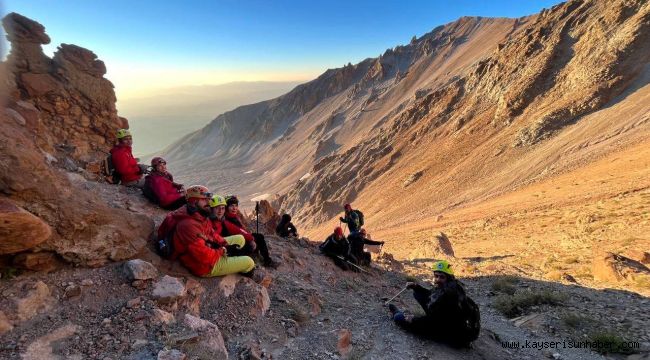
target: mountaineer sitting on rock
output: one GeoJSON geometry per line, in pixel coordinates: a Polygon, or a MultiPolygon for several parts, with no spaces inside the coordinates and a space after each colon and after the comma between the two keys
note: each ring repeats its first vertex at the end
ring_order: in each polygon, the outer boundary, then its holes
{"type": "Polygon", "coordinates": [[[349,229],[350,235],[352,235],[360,230],[360,229],[364,224],[363,213],[358,210],[353,210],[350,204],[345,204],[344,207],[345,213],[345,217],[340,217],[340,221],[347,224],[349,229]]]}
{"type": "Polygon", "coordinates": [[[145,177],[145,183],[143,189],[143,194],[151,201],[164,209],[174,210],[186,204],[185,191],[182,184],[174,183],[172,174],[167,171],[166,162],[162,157],[154,157],[151,161],[152,172],[145,177]]]}
{"type": "Polygon", "coordinates": [[[358,233],[352,233],[348,236],[348,240],[350,245],[350,253],[359,261],[359,265],[369,266],[371,261],[371,253],[364,251],[364,245],[384,245],[384,241],[373,241],[368,238],[366,230],[362,228],[358,233]]]}
{"type": "Polygon", "coordinates": [[[334,263],[342,269],[345,270],[355,270],[348,262],[355,263],[358,261],[350,253],[350,246],[348,241],[343,234],[343,231],[341,227],[336,227],[331,235],[321,244],[319,246],[320,251],[325,255],[333,259],[334,263]]]}
{"type": "Polygon", "coordinates": [[[296,227],[292,224],[291,220],[291,216],[288,214],[283,214],[280,222],[276,228],[276,234],[281,237],[285,237],[285,238],[290,236],[297,237],[298,235],[296,227]]]}
{"type": "MultiPolygon", "coordinates": [[[[257,233],[252,233],[247,230],[239,217],[238,200],[236,196],[232,195],[225,198],[226,203],[225,214],[218,219],[213,219],[213,223],[216,221],[223,223],[220,234],[225,236],[232,235],[243,235],[246,240],[245,246],[235,251],[234,254],[241,255],[247,255],[251,256],[257,253],[263,258],[263,266],[268,267],[276,268],[279,264],[271,258],[264,235],[257,233]]],[[[223,206],[222,201],[216,201],[212,203],[215,207],[219,207],[223,206]]],[[[216,210],[212,213],[215,213],[219,210],[216,210]]]]}
{"type": "Polygon", "coordinates": [[[132,136],[128,129],[119,129],[117,133],[118,144],[113,147],[110,151],[111,155],[111,161],[120,179],[122,185],[142,188],[144,184],[143,174],[147,171],[147,166],[143,164],[138,164],[132,153],[132,136]]]}
{"type": "Polygon", "coordinates": [[[245,240],[242,236],[233,236],[225,239],[215,232],[209,218],[210,214],[209,201],[213,196],[205,186],[195,185],[188,188],[186,192],[187,205],[169,214],[161,226],[172,227],[165,223],[169,220],[176,221],[173,237],[173,253],[172,258],[178,258],[184,266],[197,276],[206,277],[220,276],[235,273],[242,273],[249,274],[254,270],[255,266],[253,259],[247,256],[229,256],[225,248],[230,245],[244,246],[245,240]]]}
{"type": "Polygon", "coordinates": [[[430,290],[412,282],[407,283],[406,288],[413,290],[414,297],[424,310],[427,315],[408,318],[393,304],[389,304],[389,309],[395,322],[401,327],[408,331],[421,336],[446,343],[450,345],[459,347],[468,346],[470,342],[477,338],[480,330],[480,314],[479,309],[472,299],[467,296],[460,282],[456,280],[448,262],[443,260],[435,263],[433,267],[435,288],[430,290]]]}

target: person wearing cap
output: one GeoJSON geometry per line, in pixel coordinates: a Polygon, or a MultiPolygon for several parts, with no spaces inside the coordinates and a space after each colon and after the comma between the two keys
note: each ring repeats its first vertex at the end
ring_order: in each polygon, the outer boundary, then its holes
{"type": "Polygon", "coordinates": [[[350,262],[356,264],[357,260],[350,254],[350,245],[343,233],[343,230],[340,226],[335,228],[333,233],[321,244],[319,246],[319,250],[325,255],[333,259],[334,263],[343,270],[355,270],[355,268],[350,266],[347,262],[350,262]]]}
{"type": "Polygon", "coordinates": [[[347,224],[349,231],[351,235],[359,231],[362,224],[361,224],[358,213],[352,209],[351,204],[345,204],[344,207],[345,214],[344,217],[340,217],[340,221],[347,224]]]}
{"type": "Polygon", "coordinates": [[[463,287],[456,279],[449,263],[443,259],[433,264],[434,288],[428,289],[414,282],[408,282],[405,288],[412,289],[415,300],[421,305],[425,312],[423,316],[408,317],[393,304],[389,304],[389,309],[395,323],[409,332],[438,341],[444,342],[454,346],[466,346],[478,336],[478,330],[474,331],[471,327],[480,329],[480,316],[477,305],[467,296],[463,287]]]}
{"type": "Polygon", "coordinates": [[[152,170],[150,174],[145,177],[145,183],[143,188],[143,192],[146,197],[164,209],[174,210],[186,204],[185,191],[182,184],[175,183],[172,174],[167,171],[166,162],[162,157],[154,157],[151,161],[151,166],[152,170]]]}
{"type": "Polygon", "coordinates": [[[205,277],[221,276],[234,273],[251,274],[255,267],[253,259],[247,256],[234,256],[228,253],[226,249],[229,245],[243,246],[245,241],[242,236],[233,237],[225,239],[214,231],[212,224],[209,218],[210,214],[209,202],[213,196],[205,186],[195,185],[188,188],[186,194],[187,205],[171,213],[167,216],[161,227],[172,228],[173,234],[172,242],[174,251],[171,259],[178,259],[193,275],[205,277]],[[173,225],[165,224],[169,220],[173,225]]]}
{"type": "Polygon", "coordinates": [[[143,175],[148,167],[143,164],[138,164],[132,153],[132,145],[133,143],[131,134],[128,129],[119,129],[117,133],[118,144],[117,144],[110,150],[111,156],[111,160],[116,171],[119,175],[122,185],[142,188],[144,185],[143,175]]]}
{"type": "Polygon", "coordinates": [[[246,244],[243,248],[234,250],[236,254],[243,255],[247,255],[251,256],[258,253],[263,259],[262,266],[275,268],[279,265],[277,261],[273,260],[270,255],[267,243],[263,234],[257,233],[252,233],[246,229],[241,220],[238,207],[239,203],[238,199],[234,194],[225,198],[226,204],[225,212],[223,220],[224,224],[221,234],[226,236],[239,234],[244,236],[246,240],[246,244]]]}

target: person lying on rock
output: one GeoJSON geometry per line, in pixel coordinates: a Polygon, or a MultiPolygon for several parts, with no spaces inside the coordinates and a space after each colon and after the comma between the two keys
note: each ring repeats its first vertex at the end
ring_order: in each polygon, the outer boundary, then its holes
{"type": "Polygon", "coordinates": [[[145,183],[143,189],[143,194],[151,201],[164,209],[170,210],[174,210],[186,204],[185,191],[182,184],[174,183],[172,174],[167,171],[166,162],[162,157],[154,157],[151,161],[152,172],[145,177],[145,183]]]}
{"type": "Polygon", "coordinates": [[[376,241],[370,240],[367,236],[366,230],[363,227],[359,232],[355,233],[351,233],[348,237],[348,241],[350,245],[350,253],[359,261],[359,265],[369,266],[371,262],[371,254],[364,250],[364,245],[384,245],[384,241],[376,241]]]}
{"type": "Polygon", "coordinates": [[[345,212],[344,217],[340,217],[340,221],[347,224],[350,234],[350,235],[354,234],[359,231],[363,223],[363,222],[360,216],[361,212],[357,210],[353,210],[350,204],[344,204],[344,210],[345,212]]]}
{"type": "Polygon", "coordinates": [[[148,167],[143,164],[138,164],[132,153],[132,145],[133,143],[131,134],[128,129],[119,129],[117,133],[118,144],[117,144],[110,150],[111,156],[111,161],[120,179],[122,185],[141,188],[144,186],[144,182],[143,175],[146,171],[148,167]]]}
{"type": "Polygon", "coordinates": [[[267,244],[264,235],[257,233],[251,233],[245,228],[239,216],[238,206],[239,202],[237,197],[233,195],[225,198],[225,205],[224,198],[217,199],[213,198],[211,204],[212,208],[211,212],[213,225],[219,232],[222,236],[237,235],[243,235],[246,241],[245,245],[240,249],[232,249],[234,255],[246,255],[250,256],[258,254],[263,258],[262,266],[276,268],[279,263],[271,258],[267,244]]]}
{"type": "Polygon", "coordinates": [[[340,227],[336,227],[331,235],[321,244],[319,246],[320,251],[325,255],[333,259],[334,263],[343,270],[351,270],[356,271],[356,269],[347,262],[357,264],[357,260],[350,252],[350,245],[343,233],[343,229],[340,227]]]}
{"type": "Polygon", "coordinates": [[[442,260],[435,263],[433,267],[435,288],[430,290],[413,282],[407,283],[406,288],[413,290],[414,297],[424,310],[426,315],[413,317],[408,317],[393,304],[388,304],[394,322],[409,332],[437,341],[444,342],[450,345],[460,347],[468,346],[470,342],[477,338],[480,330],[480,315],[478,306],[467,296],[463,287],[456,279],[448,261],[442,260]]]}
{"type": "Polygon", "coordinates": [[[177,221],[173,237],[173,259],[178,258],[182,264],[196,276],[207,277],[220,276],[234,273],[251,274],[255,267],[253,259],[247,256],[238,256],[227,253],[226,248],[232,245],[244,246],[245,238],[241,235],[224,238],[215,232],[209,218],[210,214],[209,202],[213,196],[205,186],[195,185],[188,188],[185,195],[187,200],[186,206],[174,211],[168,218],[174,217],[177,221]]]}
{"type": "Polygon", "coordinates": [[[283,214],[280,222],[276,228],[276,233],[278,236],[286,238],[290,236],[298,237],[298,233],[296,227],[291,223],[292,217],[288,214],[283,214]]]}

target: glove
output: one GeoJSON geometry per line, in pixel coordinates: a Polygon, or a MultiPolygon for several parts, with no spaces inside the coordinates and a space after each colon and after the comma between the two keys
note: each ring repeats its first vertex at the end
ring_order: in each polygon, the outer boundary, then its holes
{"type": "Polygon", "coordinates": [[[345,222],[345,219],[342,217],[339,218],[341,222],[345,222]]]}
{"type": "Polygon", "coordinates": [[[385,243],[385,241],[380,241],[380,244],[383,246],[385,243]]]}

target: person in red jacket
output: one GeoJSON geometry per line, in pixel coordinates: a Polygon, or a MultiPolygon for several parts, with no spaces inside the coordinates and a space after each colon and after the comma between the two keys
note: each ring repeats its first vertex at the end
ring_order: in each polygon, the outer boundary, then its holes
{"type": "Polygon", "coordinates": [[[246,243],[244,247],[240,249],[232,249],[233,253],[239,255],[247,255],[251,256],[257,253],[263,258],[263,266],[276,268],[279,264],[271,258],[265,238],[262,234],[254,233],[249,232],[243,225],[238,214],[238,200],[234,195],[226,198],[216,195],[210,203],[211,209],[211,219],[213,223],[213,229],[223,236],[234,235],[240,235],[244,236],[246,243]]]}
{"type": "Polygon", "coordinates": [[[186,204],[185,192],[182,184],[175,183],[171,174],[167,171],[166,162],[162,157],[154,157],[151,161],[152,172],[145,177],[145,183],[143,189],[143,193],[148,199],[157,204],[164,209],[174,210],[186,204]]]}
{"type": "Polygon", "coordinates": [[[244,246],[245,239],[241,236],[226,239],[215,233],[209,218],[210,212],[209,201],[212,195],[205,186],[195,185],[186,190],[187,205],[173,212],[171,216],[177,221],[172,240],[174,252],[171,259],[179,259],[182,264],[196,276],[206,277],[219,276],[235,273],[251,273],[255,267],[254,261],[249,256],[231,256],[227,253],[226,246],[231,245],[244,246]]]}
{"type": "Polygon", "coordinates": [[[117,133],[118,144],[113,147],[110,151],[113,165],[120,178],[121,184],[128,186],[132,186],[142,188],[144,185],[143,175],[147,168],[147,166],[142,164],[138,164],[132,153],[132,137],[128,129],[119,129],[117,133]]]}

